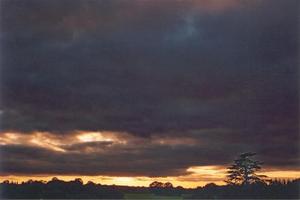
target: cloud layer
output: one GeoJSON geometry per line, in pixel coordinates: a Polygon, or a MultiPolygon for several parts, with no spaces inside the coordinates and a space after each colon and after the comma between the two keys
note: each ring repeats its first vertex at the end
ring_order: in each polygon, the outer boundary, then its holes
{"type": "Polygon", "coordinates": [[[293,168],[299,164],[298,156],[299,129],[298,64],[299,54],[298,9],[299,4],[296,0],[252,1],[188,1],[164,1],[159,4],[155,1],[81,1],[76,0],[50,1],[31,0],[24,2],[11,0],[1,2],[1,136],[8,132],[31,135],[37,131],[46,132],[54,137],[70,138],[77,131],[109,131],[123,135],[128,141],[133,138],[140,138],[138,147],[122,144],[98,156],[99,152],[87,156],[84,152],[87,147],[110,149],[111,141],[97,142],[92,141],[65,147],[70,152],[66,154],[48,148],[23,144],[2,144],[1,149],[6,158],[2,162],[4,173],[43,173],[120,174],[156,176],[184,174],[189,166],[226,164],[234,155],[244,151],[257,151],[270,166],[293,168]],[[150,142],[154,138],[167,138],[169,142],[164,144],[150,142]],[[82,149],[82,155],[77,155],[75,149],[82,149]],[[68,161],[58,166],[56,160],[68,161]],[[20,163],[29,162],[28,169],[20,163]],[[31,162],[40,167],[33,168],[31,162]],[[177,141],[186,140],[183,145],[177,141]],[[81,165],[89,163],[86,168],[81,165]]]}

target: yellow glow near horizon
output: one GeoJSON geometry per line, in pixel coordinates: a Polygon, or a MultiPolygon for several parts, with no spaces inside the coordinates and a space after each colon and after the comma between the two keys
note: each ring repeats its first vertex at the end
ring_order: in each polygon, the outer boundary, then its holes
{"type": "MultiPolygon", "coordinates": [[[[125,177],[95,176],[66,176],[62,175],[54,176],[56,175],[46,176],[47,175],[41,176],[20,176],[11,175],[9,176],[0,176],[0,182],[7,180],[18,183],[25,182],[29,180],[49,181],[54,177],[56,177],[61,180],[68,181],[74,180],[76,178],[81,178],[85,184],[89,181],[93,181],[92,182],[104,185],[109,185],[132,186],[138,186],[143,187],[141,186],[147,187],[154,181],[166,182],[170,182],[172,183],[174,187],[181,186],[187,188],[195,188],[199,186],[203,186],[209,182],[201,181],[178,181],[176,177],[159,177],[155,178],[145,177],[125,177]]],[[[216,183],[219,184],[219,182],[216,183]]]]}
{"type": "MultiPolygon", "coordinates": [[[[225,184],[224,180],[226,175],[226,171],[225,167],[219,166],[196,166],[188,169],[192,174],[174,177],[145,177],[141,176],[137,177],[129,177],[125,176],[121,177],[111,176],[96,176],[56,175],[36,175],[30,176],[22,175],[18,175],[0,176],[0,181],[8,180],[20,183],[23,181],[27,181],[30,179],[35,180],[39,180],[48,181],[55,177],[65,181],[70,181],[76,178],[81,178],[85,184],[89,181],[93,181],[95,183],[99,183],[103,185],[110,185],[133,186],[149,186],[150,183],[154,181],[167,182],[171,182],[174,187],[181,186],[187,188],[195,188],[199,186],[203,186],[209,183],[214,183],[218,185],[223,185],[225,184]]],[[[270,171],[266,171],[262,172],[270,178],[275,179],[288,179],[292,180],[300,177],[300,171],[290,170],[278,170],[276,171],[272,170],[270,171]]]]}
{"type": "MultiPolygon", "coordinates": [[[[111,142],[115,149],[113,150],[122,150],[123,145],[131,146],[132,144],[139,145],[138,148],[142,148],[145,143],[173,146],[174,145],[194,145],[198,143],[191,138],[179,138],[157,137],[153,137],[149,140],[139,138],[126,133],[103,131],[89,132],[91,131],[76,131],[72,133],[64,135],[58,135],[45,132],[34,132],[26,134],[21,133],[7,132],[1,134],[0,139],[0,145],[15,145],[34,146],[65,154],[76,151],[67,148],[69,146],[91,142],[111,142]]],[[[188,174],[175,177],[162,177],[152,178],[143,176],[135,177],[131,177],[125,176],[121,177],[111,176],[90,176],[74,175],[70,176],[64,175],[45,175],[41,176],[35,175],[20,175],[0,176],[0,181],[8,180],[22,182],[30,179],[37,180],[43,180],[47,181],[51,180],[54,176],[66,181],[73,180],[78,177],[83,179],[84,182],[92,181],[96,183],[111,185],[148,186],[152,181],[170,182],[175,186],[182,186],[188,188],[194,188],[198,186],[202,186],[212,182],[220,185],[225,184],[224,182],[226,175],[226,166],[192,166],[187,169],[188,174]]],[[[300,171],[294,170],[275,169],[270,166],[264,169],[260,174],[264,174],[273,179],[294,179],[300,177],[300,171]]],[[[98,149],[94,149],[92,148],[87,151],[79,149],[77,153],[84,153],[97,152],[98,149]]]]}
{"type": "Polygon", "coordinates": [[[266,175],[270,178],[276,179],[274,178],[283,179],[290,179],[299,178],[300,176],[300,171],[292,170],[285,170],[287,171],[279,170],[270,170],[272,171],[267,171],[260,173],[266,175]]]}

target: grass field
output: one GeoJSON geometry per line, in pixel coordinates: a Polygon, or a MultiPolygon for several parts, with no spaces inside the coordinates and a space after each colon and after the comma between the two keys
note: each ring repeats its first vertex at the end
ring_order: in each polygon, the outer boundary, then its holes
{"type": "Polygon", "coordinates": [[[139,193],[141,194],[133,193],[128,193],[124,195],[125,199],[168,199],[181,200],[184,199],[180,196],[160,196],[150,193],[139,193]]]}

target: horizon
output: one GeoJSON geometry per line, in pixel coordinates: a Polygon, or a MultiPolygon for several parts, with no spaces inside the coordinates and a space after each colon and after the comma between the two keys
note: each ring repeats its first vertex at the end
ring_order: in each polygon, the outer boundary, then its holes
{"type": "MultiPolygon", "coordinates": [[[[143,177],[111,177],[99,176],[98,178],[94,176],[69,176],[63,175],[51,176],[47,175],[29,176],[4,176],[0,177],[0,182],[8,181],[11,183],[15,183],[20,184],[25,183],[31,180],[34,181],[39,181],[48,182],[56,178],[62,181],[67,181],[65,182],[73,181],[78,178],[82,180],[84,185],[90,182],[106,186],[117,186],[140,187],[149,187],[150,184],[155,181],[166,183],[166,182],[170,182],[175,188],[180,186],[186,189],[194,189],[200,187],[204,187],[205,185],[213,183],[219,186],[223,186],[227,184],[224,181],[227,175],[223,174],[224,176],[217,181],[204,181],[200,179],[196,181],[179,181],[175,179],[177,178],[171,177],[159,177],[155,178],[143,177]]],[[[292,181],[295,180],[300,179],[300,171],[275,171],[276,173],[274,174],[266,172],[261,174],[267,175],[270,180],[292,181]]]]}
{"type": "Polygon", "coordinates": [[[259,173],[274,179],[295,179],[300,177],[299,80],[299,0],[275,0],[271,1],[253,0],[165,0],[161,1],[149,0],[112,1],[98,0],[28,0],[24,2],[16,0],[1,0],[0,5],[0,55],[1,59],[0,90],[0,181],[9,180],[23,181],[27,179],[59,177],[65,180],[80,178],[85,182],[91,180],[96,183],[136,186],[145,186],[154,181],[171,182],[174,186],[193,187],[203,186],[209,183],[225,184],[227,168],[241,152],[256,152],[255,159],[263,162],[262,169],[259,173]]]}

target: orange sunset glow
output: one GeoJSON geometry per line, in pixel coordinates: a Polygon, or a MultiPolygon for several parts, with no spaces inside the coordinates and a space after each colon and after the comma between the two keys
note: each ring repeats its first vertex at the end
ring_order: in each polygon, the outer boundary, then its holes
{"type": "MultiPolygon", "coordinates": [[[[108,142],[110,146],[118,146],[143,144],[148,143],[160,145],[167,145],[171,146],[183,144],[186,145],[196,145],[198,141],[186,138],[170,138],[154,137],[146,141],[124,133],[105,131],[92,132],[84,131],[75,131],[75,132],[66,136],[54,135],[47,132],[34,132],[26,135],[18,133],[9,132],[3,133],[0,139],[0,145],[14,145],[37,146],[44,149],[65,154],[76,152],[82,154],[99,152],[100,151],[104,152],[106,148],[100,149],[97,147],[87,147],[79,151],[67,149],[72,145],[85,144],[89,144],[95,142],[108,142]]],[[[227,166],[194,166],[186,169],[187,175],[183,175],[174,177],[156,177],[134,176],[112,176],[90,175],[83,175],[79,174],[69,175],[55,174],[47,175],[31,175],[29,176],[20,174],[12,175],[3,175],[0,177],[0,181],[8,180],[21,183],[30,179],[48,181],[55,177],[56,177],[62,180],[69,181],[79,177],[86,183],[89,181],[106,185],[141,186],[148,186],[152,181],[171,182],[176,186],[182,186],[188,188],[194,188],[205,185],[212,182],[221,185],[225,184],[227,166]]],[[[283,179],[292,179],[296,177],[300,177],[300,171],[294,170],[282,170],[269,168],[265,168],[263,172],[266,175],[270,178],[283,179]]]]}
{"type": "Polygon", "coordinates": [[[299,199],[300,178],[299,51],[299,0],[74,0],[0,0],[0,199],[195,199],[299,199]]]}
{"type": "MultiPolygon", "coordinates": [[[[48,181],[55,177],[56,177],[62,180],[69,181],[79,177],[83,180],[84,183],[91,181],[95,183],[99,183],[105,185],[110,185],[133,186],[149,186],[150,183],[154,181],[168,182],[172,182],[174,186],[181,186],[187,188],[195,188],[200,186],[204,186],[209,183],[213,182],[219,185],[224,185],[224,180],[226,175],[224,166],[209,166],[205,167],[191,167],[188,171],[193,173],[185,176],[173,177],[159,177],[155,178],[145,177],[122,177],[100,176],[89,176],[75,175],[71,176],[59,175],[39,175],[37,176],[33,175],[29,176],[23,175],[9,175],[0,177],[0,181],[8,180],[14,182],[19,182],[17,183],[25,182],[29,180],[39,180],[48,181]]],[[[275,171],[265,171],[264,174],[271,178],[290,180],[294,179],[296,177],[300,177],[300,171],[294,171],[290,170],[282,171],[279,170],[275,171]]]]}

